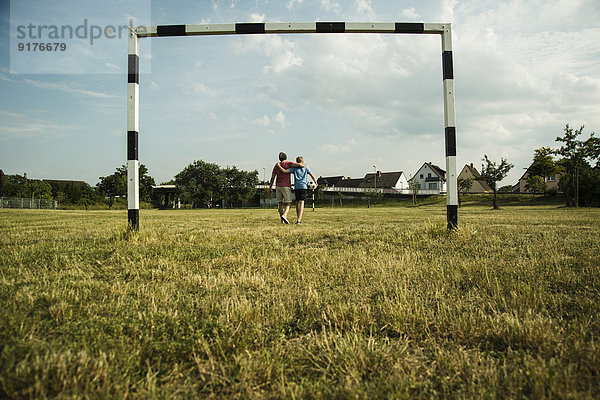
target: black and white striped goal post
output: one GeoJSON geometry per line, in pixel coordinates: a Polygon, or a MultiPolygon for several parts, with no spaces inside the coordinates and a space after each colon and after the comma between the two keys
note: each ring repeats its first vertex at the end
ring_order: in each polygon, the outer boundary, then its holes
{"type": "Polygon", "coordinates": [[[451,23],[363,22],[310,22],[308,23],[240,23],[218,24],[141,26],[130,28],[128,46],[128,89],[127,112],[127,167],[128,221],[130,229],[139,230],[139,156],[138,152],[139,134],[139,39],[147,37],[213,35],[257,34],[324,33],[368,33],[391,34],[435,34],[441,36],[444,103],[445,148],[447,192],[447,220],[448,230],[458,227],[458,203],[456,165],[456,138],[454,84],[451,27],[451,23]]]}

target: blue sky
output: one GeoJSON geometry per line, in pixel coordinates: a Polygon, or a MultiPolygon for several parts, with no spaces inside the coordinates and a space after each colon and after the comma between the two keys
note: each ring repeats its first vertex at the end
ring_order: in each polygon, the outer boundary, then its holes
{"type": "MultiPolygon", "coordinates": [[[[126,161],[126,40],[100,38],[90,46],[89,39],[62,40],[69,46],[67,52],[17,54],[17,26],[28,21],[38,25],[95,24],[103,28],[129,23],[178,24],[249,22],[372,21],[452,22],[453,30],[458,165],[479,165],[484,154],[496,160],[503,156],[516,166],[503,184],[514,184],[530,162],[535,148],[554,145],[566,123],[600,133],[600,4],[597,0],[452,0],[438,1],[312,0],[143,1],[125,0],[90,1],[0,0],[0,166],[7,174],[28,173],[29,178],[82,179],[93,185],[126,161]]],[[[426,160],[445,168],[440,39],[436,36],[363,34],[313,35],[281,35],[157,38],[141,38],[140,117],[140,158],[158,182],[168,180],[196,159],[252,170],[268,176],[279,151],[286,151],[290,157],[302,154],[317,176],[340,175],[359,177],[376,169],[414,174],[426,160]]]]}

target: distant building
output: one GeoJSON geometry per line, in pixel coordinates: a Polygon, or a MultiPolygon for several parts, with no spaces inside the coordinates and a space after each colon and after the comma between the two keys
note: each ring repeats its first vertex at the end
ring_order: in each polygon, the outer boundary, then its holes
{"type": "Polygon", "coordinates": [[[325,187],[342,188],[350,188],[363,189],[359,191],[366,191],[369,189],[408,189],[408,182],[406,176],[402,171],[392,172],[385,172],[377,171],[377,173],[368,173],[362,178],[344,178],[343,176],[339,176],[324,178],[319,178],[318,184],[325,187]]]}
{"type": "Polygon", "coordinates": [[[75,180],[66,180],[46,179],[41,180],[48,183],[51,185],[57,185],[62,187],[64,185],[71,185],[74,187],[84,187],[89,186],[85,181],[75,180]]]}
{"type": "Polygon", "coordinates": [[[472,163],[469,165],[465,165],[459,174],[457,179],[470,179],[472,183],[471,188],[467,193],[492,193],[493,191],[487,183],[481,179],[481,175],[473,165],[472,163]]]}
{"type": "MultiPolygon", "coordinates": [[[[562,172],[551,176],[544,177],[544,181],[547,186],[545,191],[550,192],[562,193],[558,185],[559,182],[562,175],[562,172]]],[[[529,176],[529,171],[527,170],[513,187],[513,193],[528,194],[532,194],[533,192],[527,190],[526,187],[527,183],[527,179],[529,176]]]]}
{"type": "Polygon", "coordinates": [[[421,190],[432,190],[442,192],[446,192],[446,172],[438,166],[433,164],[430,162],[425,162],[419,169],[411,179],[419,182],[421,190]]]}
{"type": "Polygon", "coordinates": [[[343,179],[337,182],[337,184],[333,187],[348,188],[359,188],[359,187],[363,180],[363,178],[346,178],[348,179],[343,179]]]}
{"type": "Polygon", "coordinates": [[[402,189],[408,189],[408,181],[403,171],[393,172],[382,172],[378,171],[376,179],[375,178],[376,174],[372,173],[366,174],[361,183],[358,187],[367,188],[371,188],[402,189]]]}
{"type": "Polygon", "coordinates": [[[325,187],[336,186],[338,182],[345,178],[343,177],[345,176],[335,176],[331,177],[319,177],[317,180],[317,184],[320,186],[325,187]]]}

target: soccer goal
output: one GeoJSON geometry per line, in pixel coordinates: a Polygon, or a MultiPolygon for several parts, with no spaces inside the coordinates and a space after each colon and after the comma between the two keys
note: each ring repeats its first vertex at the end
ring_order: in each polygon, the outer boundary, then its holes
{"type": "Polygon", "coordinates": [[[365,22],[311,22],[309,23],[242,23],[220,24],[139,26],[130,29],[128,44],[128,90],[127,113],[127,182],[128,222],[131,229],[139,230],[139,165],[138,154],[139,132],[139,38],[150,37],[212,35],[265,34],[289,34],[294,33],[327,34],[338,33],[421,34],[434,34],[441,35],[444,108],[445,146],[447,193],[447,219],[448,229],[456,229],[458,222],[458,205],[456,163],[456,142],[453,65],[451,30],[451,23],[417,23],[395,22],[379,23],[365,22]]]}

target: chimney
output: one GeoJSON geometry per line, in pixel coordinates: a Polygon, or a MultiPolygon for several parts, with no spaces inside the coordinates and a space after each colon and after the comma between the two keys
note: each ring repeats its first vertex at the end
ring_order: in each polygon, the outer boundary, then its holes
{"type": "Polygon", "coordinates": [[[24,179],[27,180],[27,173],[24,173],[24,179]]]}
{"type": "Polygon", "coordinates": [[[473,168],[473,163],[470,163],[470,167],[473,168]]]}

